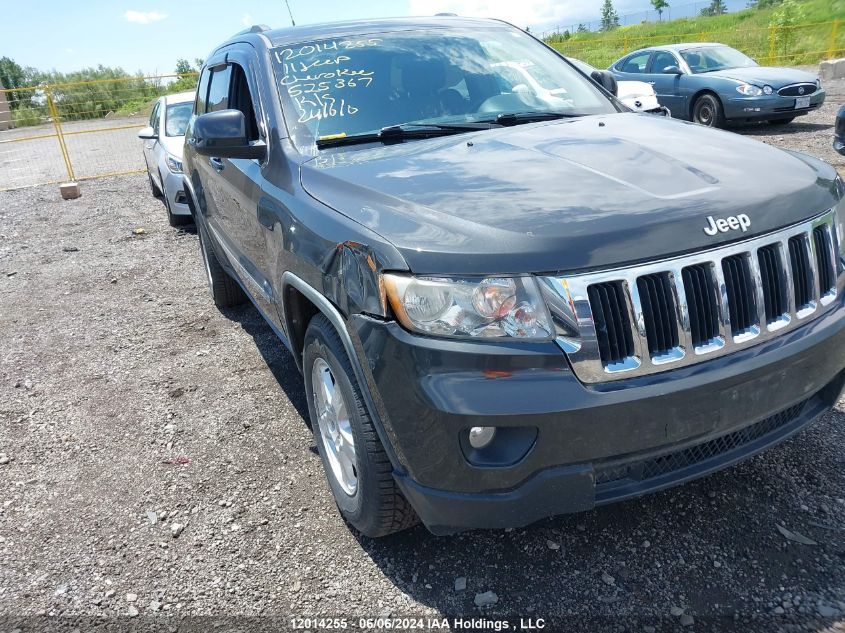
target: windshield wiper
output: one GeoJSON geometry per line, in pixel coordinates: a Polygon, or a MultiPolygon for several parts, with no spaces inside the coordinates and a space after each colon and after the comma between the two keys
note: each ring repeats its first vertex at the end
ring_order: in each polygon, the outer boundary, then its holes
{"type": "Polygon", "coordinates": [[[567,118],[575,118],[585,116],[584,114],[574,113],[567,113],[556,111],[526,111],[522,112],[500,113],[495,118],[490,120],[489,122],[505,126],[509,126],[539,121],[552,120],[567,118]]]}
{"type": "Polygon", "coordinates": [[[490,129],[494,126],[498,127],[497,122],[488,122],[446,123],[439,124],[419,123],[411,123],[388,126],[382,128],[377,132],[352,135],[334,135],[320,138],[315,142],[318,148],[330,147],[343,145],[379,142],[387,143],[413,139],[422,139],[490,129]]]}

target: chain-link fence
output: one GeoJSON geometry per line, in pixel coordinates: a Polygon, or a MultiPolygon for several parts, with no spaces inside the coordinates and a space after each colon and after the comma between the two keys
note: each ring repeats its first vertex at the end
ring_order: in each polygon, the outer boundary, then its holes
{"type": "Polygon", "coordinates": [[[646,47],[692,42],[718,42],[734,47],[764,65],[794,65],[813,64],[845,54],[845,27],[837,19],[829,22],[789,26],[751,27],[738,26],[730,30],[714,31],[681,32],[670,35],[634,37],[626,34],[624,30],[598,34],[577,35],[564,40],[551,36],[549,43],[565,55],[581,59],[599,68],[605,68],[627,53],[646,47]]]}
{"type": "Polygon", "coordinates": [[[83,180],[144,171],[144,163],[141,143],[137,137],[137,131],[146,125],[153,105],[159,96],[196,88],[196,74],[148,77],[128,77],[0,90],[0,191],[35,185],[83,180]]]}

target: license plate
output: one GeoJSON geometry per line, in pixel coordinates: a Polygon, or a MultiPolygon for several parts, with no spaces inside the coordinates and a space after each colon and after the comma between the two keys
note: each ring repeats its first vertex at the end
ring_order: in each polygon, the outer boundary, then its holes
{"type": "Polygon", "coordinates": [[[797,109],[806,108],[810,107],[810,99],[809,95],[804,97],[800,97],[796,98],[795,103],[795,108],[797,109]]]}

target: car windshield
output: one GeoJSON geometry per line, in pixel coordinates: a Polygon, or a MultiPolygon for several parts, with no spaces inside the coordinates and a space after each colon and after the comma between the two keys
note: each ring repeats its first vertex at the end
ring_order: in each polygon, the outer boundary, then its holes
{"type": "Polygon", "coordinates": [[[706,47],[684,50],[681,54],[693,73],[697,74],[736,68],[743,68],[757,66],[756,62],[742,53],[732,48],[724,46],[706,47]]]}
{"type": "Polygon", "coordinates": [[[166,109],[165,120],[165,133],[167,137],[184,136],[188,122],[192,112],[193,106],[193,102],[187,102],[168,105],[166,109]]]}
{"type": "Polygon", "coordinates": [[[271,49],[283,106],[294,141],[299,147],[313,145],[316,140],[376,133],[385,127],[406,124],[468,124],[494,120],[501,114],[552,112],[570,116],[618,112],[615,105],[593,83],[585,79],[554,52],[525,33],[512,28],[495,27],[468,29],[438,29],[392,32],[300,43],[271,49]]]}

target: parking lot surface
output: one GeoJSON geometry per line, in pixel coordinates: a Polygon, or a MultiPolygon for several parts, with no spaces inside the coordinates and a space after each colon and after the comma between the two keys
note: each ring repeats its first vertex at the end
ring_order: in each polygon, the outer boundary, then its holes
{"type": "MultiPolygon", "coordinates": [[[[464,615],[474,617],[544,618],[547,630],[759,630],[845,630],[845,415],[843,406],[788,442],[729,470],[665,492],[584,513],[547,520],[524,529],[434,537],[421,527],[378,541],[355,536],[336,513],[305,417],[302,381],[291,358],[251,306],[219,312],[209,299],[195,234],[169,228],[162,204],[150,196],[144,174],[84,183],[81,199],[62,203],[55,186],[0,193],[0,631],[96,627],[216,630],[206,617],[231,617],[219,630],[291,626],[290,617],[339,616],[357,628],[359,617],[464,615]]],[[[748,126],[736,130],[779,146],[806,151],[845,168],[842,158],[830,150],[833,118],[844,90],[821,110],[788,127],[748,126]]]]}

